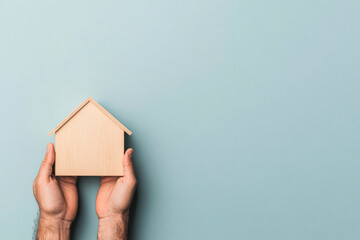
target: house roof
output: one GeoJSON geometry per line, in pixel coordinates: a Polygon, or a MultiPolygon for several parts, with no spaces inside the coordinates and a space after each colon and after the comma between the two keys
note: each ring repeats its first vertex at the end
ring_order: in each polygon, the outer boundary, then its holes
{"type": "Polygon", "coordinates": [[[61,122],[49,133],[49,137],[50,136],[58,130],[65,124],[75,115],[88,103],[90,102],[95,106],[106,116],[111,120],[119,127],[129,135],[130,135],[133,133],[129,130],[114,117],[99,104],[93,99],[90,97],[89,97],[76,108],[61,122]]]}

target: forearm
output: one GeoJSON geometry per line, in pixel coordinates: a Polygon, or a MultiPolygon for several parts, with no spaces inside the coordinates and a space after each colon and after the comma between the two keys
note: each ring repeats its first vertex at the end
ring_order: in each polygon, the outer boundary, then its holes
{"type": "Polygon", "coordinates": [[[37,234],[37,240],[66,240],[70,239],[70,230],[71,222],[64,220],[55,220],[47,218],[41,217],[41,214],[40,216],[37,234]]]}
{"type": "Polygon", "coordinates": [[[128,214],[124,214],[124,215],[113,217],[107,217],[99,219],[98,240],[127,240],[128,224],[129,215],[128,214]]]}

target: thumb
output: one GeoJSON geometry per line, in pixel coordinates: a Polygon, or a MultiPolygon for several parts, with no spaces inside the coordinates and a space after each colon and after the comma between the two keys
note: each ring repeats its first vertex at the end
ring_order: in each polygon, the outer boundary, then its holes
{"type": "Polygon", "coordinates": [[[133,150],[132,148],[128,148],[124,155],[123,162],[123,174],[126,179],[136,180],[135,175],[134,166],[133,168],[132,158],[133,150]]]}
{"type": "Polygon", "coordinates": [[[39,173],[38,174],[40,179],[50,179],[50,177],[52,173],[52,168],[54,164],[55,158],[54,147],[52,143],[50,143],[47,145],[47,149],[46,154],[40,167],[39,173]]]}

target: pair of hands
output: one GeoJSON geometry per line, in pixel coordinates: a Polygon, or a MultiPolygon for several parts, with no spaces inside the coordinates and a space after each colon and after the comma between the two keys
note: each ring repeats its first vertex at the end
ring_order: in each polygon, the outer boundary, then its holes
{"type": "MultiPolygon", "coordinates": [[[[75,219],[78,206],[78,196],[76,184],[77,177],[67,176],[54,176],[53,171],[53,167],[55,160],[54,145],[49,143],[47,147],[47,151],[33,186],[34,195],[38,203],[40,211],[40,215],[37,239],[69,239],[71,222],[75,219]]],[[[136,179],[131,158],[133,150],[129,149],[124,153],[123,166],[123,177],[102,177],[96,199],[96,211],[99,221],[98,239],[127,239],[127,227],[129,215],[129,209],[136,186],[136,179]]]]}

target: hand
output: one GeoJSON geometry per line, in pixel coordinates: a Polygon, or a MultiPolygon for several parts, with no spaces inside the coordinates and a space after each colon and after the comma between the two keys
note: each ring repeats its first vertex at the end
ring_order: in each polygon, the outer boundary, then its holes
{"type": "Polygon", "coordinates": [[[38,228],[38,239],[69,239],[70,230],[70,226],[76,215],[78,204],[78,197],[76,185],[77,177],[65,176],[67,177],[56,177],[53,173],[53,167],[55,159],[54,147],[52,143],[47,144],[47,151],[37,176],[33,184],[33,192],[39,206],[40,212],[40,216],[38,228]]]}
{"type": "Polygon", "coordinates": [[[129,210],[136,187],[136,180],[131,157],[132,157],[133,149],[129,149],[124,153],[123,164],[123,177],[102,177],[96,199],[96,210],[99,220],[99,226],[98,239],[127,239],[127,227],[129,215],[129,210]]]}

